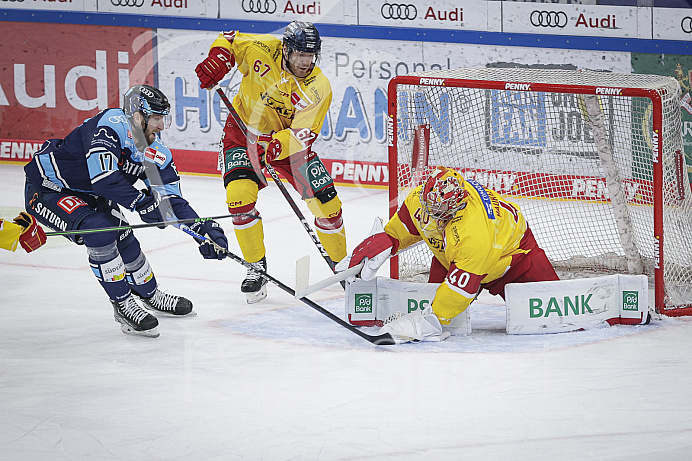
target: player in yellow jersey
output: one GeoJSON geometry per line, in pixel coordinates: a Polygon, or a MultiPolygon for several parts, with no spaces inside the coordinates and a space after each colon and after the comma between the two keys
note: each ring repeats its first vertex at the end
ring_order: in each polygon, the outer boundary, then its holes
{"type": "Polygon", "coordinates": [[[506,283],[558,280],[557,274],[543,251],[539,247],[518,206],[472,180],[466,180],[453,169],[439,167],[432,171],[425,183],[412,190],[396,213],[384,227],[384,231],[370,236],[354,249],[348,266],[352,267],[366,261],[360,273],[363,279],[372,279],[378,268],[392,255],[423,239],[434,254],[429,277],[429,283],[440,283],[430,308],[403,316],[384,326],[382,332],[388,332],[400,340],[444,340],[442,325],[449,325],[452,319],[466,309],[482,289],[503,297],[506,283]]]}
{"type": "MultiPolygon", "coordinates": [[[[331,177],[312,147],[321,129],[332,99],[331,84],[316,64],[321,50],[321,40],[317,30],[312,23],[295,21],[287,25],[282,41],[270,35],[245,34],[238,31],[222,32],[211,45],[208,57],[195,68],[202,88],[212,88],[235,66],[243,76],[238,93],[233,99],[231,113],[225,123],[223,141],[224,166],[223,173],[227,204],[231,213],[256,213],[257,192],[265,186],[255,173],[249,155],[258,155],[260,162],[266,162],[284,176],[301,195],[315,217],[315,225],[319,239],[332,260],[338,262],[347,255],[345,233],[340,202],[331,177]],[[239,127],[236,116],[243,122],[239,127]],[[240,127],[245,124],[247,132],[240,127]]],[[[262,221],[258,219],[239,217],[233,219],[235,234],[245,259],[259,269],[267,270],[262,221]]],[[[240,290],[246,293],[248,302],[257,302],[266,297],[266,280],[253,271],[249,270],[240,290]]]]}
{"type": "Polygon", "coordinates": [[[45,232],[42,228],[36,221],[34,217],[25,212],[21,212],[12,222],[4,220],[0,217],[0,248],[15,252],[18,244],[28,253],[37,249],[45,243],[47,238],[45,232]]]}

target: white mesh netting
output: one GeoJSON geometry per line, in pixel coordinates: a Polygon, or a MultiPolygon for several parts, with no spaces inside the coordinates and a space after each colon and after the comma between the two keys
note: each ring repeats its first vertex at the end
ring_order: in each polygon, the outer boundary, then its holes
{"type": "MultiPolygon", "coordinates": [[[[569,274],[646,273],[653,283],[659,246],[655,235],[655,189],[662,191],[661,220],[663,274],[666,310],[692,307],[692,196],[682,148],[679,86],[674,79],[663,76],[556,70],[506,69],[461,69],[411,74],[405,84],[392,81],[396,101],[394,117],[396,138],[390,149],[390,172],[396,175],[396,195],[400,205],[408,192],[422,181],[427,171],[438,165],[451,167],[508,197],[520,206],[539,243],[563,277],[569,274]],[[654,167],[661,143],[662,182],[655,182],[654,167]],[[660,95],[661,105],[651,101],[651,90],[660,95]],[[653,129],[660,113],[661,130],[653,129]],[[631,89],[644,89],[630,97],[631,89]],[[422,133],[429,137],[429,142],[422,142],[422,133]],[[433,79],[446,79],[443,85],[433,79]]],[[[399,278],[418,279],[427,272],[432,254],[424,244],[399,255],[399,278]]]]}

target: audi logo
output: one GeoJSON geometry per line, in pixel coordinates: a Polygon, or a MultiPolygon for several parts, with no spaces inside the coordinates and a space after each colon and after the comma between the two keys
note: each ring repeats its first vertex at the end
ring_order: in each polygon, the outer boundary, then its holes
{"type": "Polygon", "coordinates": [[[259,13],[272,14],[276,11],[277,7],[275,0],[243,0],[241,4],[244,12],[251,13],[259,13]]]}
{"type": "Polygon", "coordinates": [[[391,19],[414,20],[417,16],[417,10],[414,4],[406,4],[384,3],[381,8],[381,14],[384,19],[391,19]]]}
{"type": "Polygon", "coordinates": [[[530,18],[531,24],[535,27],[558,27],[563,28],[567,25],[568,19],[566,13],[561,11],[539,11],[535,10],[531,13],[530,18]]]}
{"type": "Polygon", "coordinates": [[[139,7],[143,6],[144,2],[144,0],[111,0],[112,5],[117,6],[122,6],[139,7]]]}
{"type": "Polygon", "coordinates": [[[692,17],[687,16],[682,19],[681,24],[681,28],[683,32],[688,34],[692,33],[692,17]]]}

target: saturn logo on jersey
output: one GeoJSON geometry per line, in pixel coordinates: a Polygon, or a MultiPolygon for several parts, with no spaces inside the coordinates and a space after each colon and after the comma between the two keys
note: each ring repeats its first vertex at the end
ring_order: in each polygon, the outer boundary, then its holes
{"type": "Polygon", "coordinates": [[[145,157],[149,160],[161,166],[165,163],[166,159],[166,155],[155,149],[150,147],[147,147],[144,152],[145,157]]]}

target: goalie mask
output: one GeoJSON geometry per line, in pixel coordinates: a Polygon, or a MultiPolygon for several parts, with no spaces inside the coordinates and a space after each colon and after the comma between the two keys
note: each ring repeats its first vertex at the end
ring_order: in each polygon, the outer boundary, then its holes
{"type": "Polygon", "coordinates": [[[149,85],[135,85],[125,93],[124,98],[123,109],[128,118],[132,118],[135,112],[140,112],[148,125],[151,116],[155,114],[163,116],[164,127],[169,128],[171,124],[170,104],[166,96],[159,90],[149,85]]]}
{"type": "Polygon", "coordinates": [[[443,228],[449,220],[453,218],[457,212],[465,208],[468,194],[465,188],[465,182],[462,176],[454,170],[444,167],[438,167],[429,174],[429,176],[420,192],[419,198],[424,211],[436,224],[438,228],[443,228]]]}

